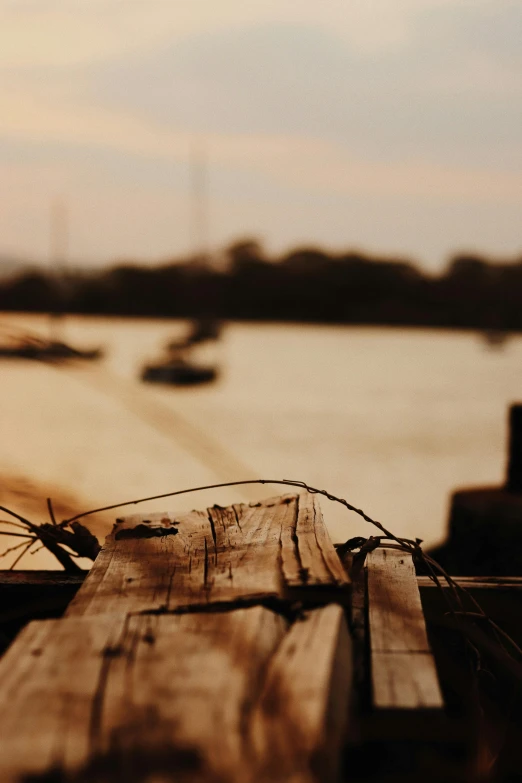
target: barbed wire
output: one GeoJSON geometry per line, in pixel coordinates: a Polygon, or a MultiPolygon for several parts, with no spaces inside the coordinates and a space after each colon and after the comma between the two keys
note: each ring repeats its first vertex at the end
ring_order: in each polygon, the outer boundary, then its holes
{"type": "Polygon", "coordinates": [[[17,520],[1,520],[17,529],[25,529],[25,533],[0,531],[0,533],[26,539],[2,553],[0,557],[21,549],[10,568],[14,568],[26,554],[35,554],[33,547],[36,543],[51,552],[68,572],[82,571],[74,560],[79,557],[87,557],[94,561],[101,548],[96,538],[79,520],[95,514],[161,499],[214,489],[256,484],[270,484],[297,488],[340,504],[379,530],[382,535],[354,538],[335,546],[340,557],[349,552],[355,552],[350,569],[352,579],[356,579],[364,565],[368,554],[386,541],[386,545],[401,549],[410,554],[417,569],[423,568],[440,591],[447,605],[452,627],[464,634],[465,643],[469,653],[476,682],[484,671],[491,673],[483,664],[480,648],[491,654],[516,681],[514,692],[518,691],[522,682],[522,649],[482,608],[477,600],[433,558],[422,550],[422,540],[397,536],[380,522],[346,500],[324,489],[314,487],[301,480],[281,479],[252,479],[226,482],[189,488],[107,505],[79,513],[58,523],[55,516],[51,498],[46,499],[50,522],[37,525],[7,507],[0,506],[0,510],[17,520]],[[480,625],[486,625],[492,633],[492,640],[480,630],[480,625]],[[465,610],[464,596],[470,601],[475,611],[465,610]]]}
{"type": "MultiPolygon", "coordinates": [[[[193,487],[106,505],[85,511],[57,522],[55,516],[51,498],[46,499],[50,522],[37,525],[7,507],[0,506],[0,510],[17,519],[17,523],[5,519],[8,524],[28,529],[32,534],[20,534],[1,531],[0,534],[29,538],[27,546],[17,558],[11,569],[38,542],[52,552],[66,570],[75,572],[81,570],[72,558],[85,557],[94,560],[100,549],[97,540],[79,520],[95,514],[152,501],[214,489],[257,484],[270,484],[295,488],[326,497],[329,501],[338,503],[381,531],[382,536],[358,537],[336,546],[338,550],[351,551],[359,550],[355,559],[355,566],[359,569],[363,566],[367,554],[381,544],[383,540],[393,541],[396,546],[410,554],[415,565],[424,569],[432,580],[441,591],[448,606],[448,612],[455,618],[479,619],[489,625],[502,649],[506,652],[504,641],[508,642],[522,659],[522,650],[511,637],[492,621],[476,599],[461,585],[434,559],[422,550],[422,539],[409,539],[395,535],[380,522],[370,516],[362,509],[324,489],[314,487],[301,480],[289,479],[247,479],[193,487]],[[464,595],[470,600],[476,611],[472,612],[466,611],[462,599],[464,595]],[[450,591],[455,603],[451,603],[443,582],[450,591]]],[[[14,550],[10,549],[0,553],[0,557],[14,550]]]]}

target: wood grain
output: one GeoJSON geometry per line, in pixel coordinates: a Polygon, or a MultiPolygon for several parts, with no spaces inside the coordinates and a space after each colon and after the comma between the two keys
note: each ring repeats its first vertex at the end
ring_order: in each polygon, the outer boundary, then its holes
{"type": "Polygon", "coordinates": [[[110,643],[112,631],[116,640],[123,625],[124,617],[115,618],[107,615],[90,623],[75,619],[65,621],[59,620],[35,621],[24,629],[0,662],[0,735],[2,739],[2,752],[0,756],[0,780],[7,782],[25,780],[27,776],[49,774],[49,780],[54,772],[79,768],[84,764],[90,751],[89,725],[93,702],[97,691],[103,652],[110,643]]]}
{"type": "Polygon", "coordinates": [[[306,619],[293,624],[270,661],[261,695],[254,711],[251,726],[251,739],[255,752],[257,771],[254,779],[291,781],[336,780],[339,772],[339,761],[347,727],[352,676],[351,641],[342,608],[336,604],[308,612],[306,619]]]}
{"type": "Polygon", "coordinates": [[[118,522],[63,619],[30,623],[0,662],[0,735],[3,741],[0,766],[1,783],[48,783],[52,780],[80,783],[144,783],[148,781],[190,783],[334,783],[345,734],[351,682],[351,647],[342,604],[347,601],[349,584],[324,527],[317,500],[308,495],[289,495],[257,503],[180,514],[139,514],[118,522]]]}
{"type": "Polygon", "coordinates": [[[284,619],[261,606],[226,612],[177,615],[101,615],[31,623],[0,664],[0,703],[11,705],[0,712],[0,731],[4,746],[0,758],[0,778],[3,782],[71,779],[75,781],[224,781],[242,783],[273,781],[304,783],[333,780],[342,742],[350,680],[349,641],[342,610],[339,605],[313,610],[288,630],[284,619]]]}
{"type": "Polygon", "coordinates": [[[326,531],[317,499],[308,494],[283,496],[248,505],[240,504],[224,508],[218,507],[182,514],[141,514],[127,517],[117,524],[68,611],[69,616],[118,611],[170,611],[236,602],[247,604],[270,600],[299,600],[313,604],[347,600],[349,582],[326,531]],[[145,537],[140,533],[147,528],[167,530],[165,535],[145,537]]]}
{"type": "Polygon", "coordinates": [[[376,708],[401,710],[414,708],[439,709],[444,705],[439,685],[435,663],[430,649],[414,566],[410,555],[398,549],[379,547],[367,556],[367,580],[373,704],[376,708]]]}
{"type": "MultiPolygon", "coordinates": [[[[434,709],[443,708],[443,701],[439,688],[436,669],[433,657],[430,653],[417,652],[413,654],[404,654],[404,652],[377,652],[372,654],[372,668],[373,702],[374,706],[380,709],[411,710],[434,709]]],[[[411,719],[416,719],[414,714],[411,719]]]]}

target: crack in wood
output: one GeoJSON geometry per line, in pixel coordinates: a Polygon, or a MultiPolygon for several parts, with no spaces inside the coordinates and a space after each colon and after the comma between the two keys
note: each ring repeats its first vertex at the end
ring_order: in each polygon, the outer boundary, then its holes
{"type": "MultiPolygon", "coordinates": [[[[337,655],[350,659],[349,639],[343,629],[349,582],[325,567],[324,539],[312,530],[323,525],[322,516],[311,512],[314,500],[300,500],[294,495],[247,505],[208,509],[178,515],[153,513],[128,517],[117,524],[63,620],[36,623],[37,632],[28,627],[4,658],[0,670],[0,701],[11,706],[0,715],[0,728],[8,750],[0,755],[0,781],[8,783],[120,781],[139,783],[153,779],[186,783],[287,783],[330,783],[341,749],[349,683],[345,667],[336,666],[337,655]],[[169,536],[142,532],[170,530],[169,536]],[[25,742],[31,743],[32,753],[23,752],[25,742]],[[338,705],[331,716],[332,699],[338,705]]],[[[338,557],[330,543],[332,559],[338,557]]]]}
{"type": "Polygon", "coordinates": [[[299,548],[299,539],[297,531],[297,527],[299,516],[299,496],[297,496],[291,537],[294,545],[294,553],[298,566],[298,573],[305,583],[308,579],[309,568],[303,568],[303,565],[299,548]]]}
{"type": "Polygon", "coordinates": [[[216,532],[214,522],[211,514],[208,508],[207,516],[209,523],[213,542],[215,555],[215,564],[217,564],[218,551],[217,546],[216,532]]]}
{"type": "MultiPolygon", "coordinates": [[[[170,615],[174,616],[196,614],[212,614],[227,613],[242,609],[259,607],[267,609],[291,622],[303,618],[307,609],[319,608],[332,602],[328,600],[306,607],[300,600],[282,599],[275,596],[260,595],[256,597],[240,598],[230,601],[215,602],[211,603],[205,602],[198,604],[189,604],[171,609],[164,605],[154,609],[147,609],[129,613],[129,616],[147,616],[170,615]]],[[[338,605],[343,605],[340,601],[338,605]]]]}
{"type": "Polygon", "coordinates": [[[204,541],[204,554],[203,577],[203,585],[206,590],[210,590],[210,586],[208,582],[208,551],[207,540],[205,536],[204,541]]]}

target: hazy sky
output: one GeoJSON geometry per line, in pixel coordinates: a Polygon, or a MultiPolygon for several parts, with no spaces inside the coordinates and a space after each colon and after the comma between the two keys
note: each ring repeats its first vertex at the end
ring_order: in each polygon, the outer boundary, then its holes
{"type": "Polygon", "coordinates": [[[188,251],[191,247],[190,150],[195,143],[206,149],[210,244],[216,248],[240,236],[259,236],[273,252],[298,244],[315,244],[413,256],[430,268],[440,268],[453,250],[472,249],[503,256],[522,254],[522,1],[513,0],[0,0],[0,253],[47,257],[50,203],[61,196],[70,212],[70,254],[80,262],[99,263],[128,257],[155,260],[188,251]]]}

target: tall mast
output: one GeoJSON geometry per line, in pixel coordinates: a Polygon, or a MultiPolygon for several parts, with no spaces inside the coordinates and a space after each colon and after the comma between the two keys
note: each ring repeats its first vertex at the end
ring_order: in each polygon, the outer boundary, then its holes
{"type": "MultiPolygon", "coordinates": [[[[192,236],[192,244],[195,264],[201,269],[210,265],[208,206],[207,181],[207,164],[206,151],[202,143],[195,142],[192,146],[191,155],[192,236]]],[[[215,291],[203,279],[195,300],[195,326],[190,339],[192,343],[200,342],[204,340],[214,339],[218,336],[219,326],[216,316],[216,310],[215,291]]]]}
{"type": "Polygon", "coordinates": [[[206,157],[204,149],[201,143],[194,143],[191,150],[191,172],[192,240],[192,244],[194,255],[198,262],[204,262],[208,260],[208,214],[206,168],[206,157]]]}
{"type": "Polygon", "coordinates": [[[56,199],[51,205],[49,247],[49,258],[51,270],[51,276],[54,280],[57,301],[53,310],[50,314],[50,341],[63,341],[63,301],[64,287],[69,235],[68,228],[68,214],[65,203],[60,199],[56,199]]]}

